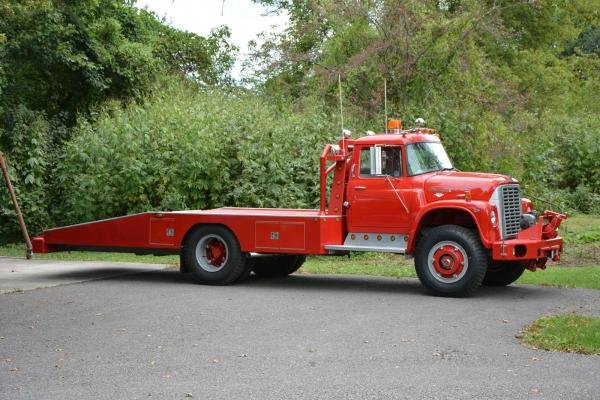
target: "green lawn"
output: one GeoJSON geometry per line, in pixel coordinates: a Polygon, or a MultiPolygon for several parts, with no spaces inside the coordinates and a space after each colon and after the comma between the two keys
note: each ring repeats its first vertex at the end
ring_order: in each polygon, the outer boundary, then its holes
{"type": "Polygon", "coordinates": [[[548,350],[600,355],[600,318],[570,314],[568,315],[546,316],[537,320],[525,329],[521,338],[523,342],[531,346],[548,350]]]}
{"type": "Polygon", "coordinates": [[[549,286],[568,287],[587,288],[600,290],[600,266],[562,267],[551,266],[544,270],[539,270],[535,272],[526,271],[516,283],[545,285],[549,286]]]}
{"type": "MultiPolygon", "coordinates": [[[[61,260],[84,261],[109,261],[122,262],[145,263],[174,264],[179,264],[179,256],[154,256],[150,255],[138,256],[134,254],[124,253],[111,253],[89,252],[56,252],[58,253],[35,254],[34,257],[40,259],[61,260]]],[[[21,244],[5,244],[0,247],[0,256],[21,257],[25,257],[25,246],[21,244]]]]}
{"type": "Polygon", "coordinates": [[[561,265],[568,266],[581,266],[585,265],[592,266],[600,266],[600,216],[594,215],[578,215],[570,217],[561,224],[559,234],[565,239],[564,252],[562,256],[561,265]]]}
{"type": "Polygon", "coordinates": [[[298,272],[302,273],[323,274],[371,275],[376,276],[405,277],[416,277],[414,266],[412,260],[406,260],[404,256],[382,253],[353,253],[350,257],[344,256],[332,257],[324,256],[310,257],[298,272]]]}

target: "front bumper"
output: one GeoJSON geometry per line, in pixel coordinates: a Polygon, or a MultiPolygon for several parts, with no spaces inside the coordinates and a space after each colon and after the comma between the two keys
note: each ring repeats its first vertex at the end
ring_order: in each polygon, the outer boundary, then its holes
{"type": "Polygon", "coordinates": [[[536,240],[528,239],[516,239],[494,242],[492,246],[492,257],[494,261],[521,261],[545,259],[550,259],[554,261],[559,261],[563,248],[563,240],[560,236],[552,239],[540,239],[536,240]]]}
{"type": "Polygon", "coordinates": [[[558,227],[561,221],[567,218],[565,215],[560,214],[549,211],[546,211],[537,224],[519,232],[515,239],[496,241],[492,243],[492,259],[495,261],[517,261],[521,263],[530,270],[534,270],[538,268],[544,269],[546,264],[547,260],[559,261],[563,248],[563,239],[557,235],[558,227]]]}

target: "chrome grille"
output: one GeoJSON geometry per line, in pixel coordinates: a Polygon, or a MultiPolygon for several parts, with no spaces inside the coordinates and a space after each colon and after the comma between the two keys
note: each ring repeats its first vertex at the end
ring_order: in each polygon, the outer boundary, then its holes
{"type": "Polygon", "coordinates": [[[500,193],[500,208],[502,228],[502,238],[505,239],[514,238],[520,230],[521,210],[521,195],[519,185],[515,184],[508,185],[503,185],[499,187],[500,193]]]}

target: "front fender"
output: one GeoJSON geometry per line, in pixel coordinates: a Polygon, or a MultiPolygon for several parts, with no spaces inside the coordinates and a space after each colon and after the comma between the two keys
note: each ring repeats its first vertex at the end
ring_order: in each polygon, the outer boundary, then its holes
{"type": "Polygon", "coordinates": [[[432,213],[439,211],[458,211],[467,213],[473,220],[478,231],[482,244],[487,248],[491,248],[494,239],[493,232],[496,227],[490,222],[490,212],[491,210],[489,202],[479,201],[449,200],[441,200],[429,204],[423,207],[415,217],[413,227],[409,234],[409,240],[407,244],[407,254],[413,254],[416,244],[416,239],[418,234],[422,228],[423,222],[426,217],[432,213]]]}

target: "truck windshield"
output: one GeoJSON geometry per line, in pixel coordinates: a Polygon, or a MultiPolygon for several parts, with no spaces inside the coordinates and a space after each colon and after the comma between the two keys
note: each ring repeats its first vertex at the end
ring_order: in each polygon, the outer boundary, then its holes
{"type": "Polygon", "coordinates": [[[434,171],[449,169],[454,169],[441,143],[437,142],[421,142],[407,145],[407,171],[409,176],[417,175],[434,171]]]}

